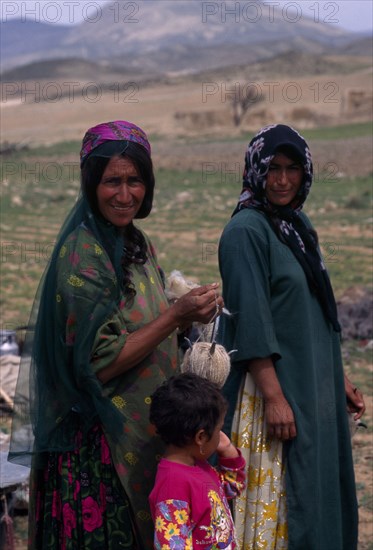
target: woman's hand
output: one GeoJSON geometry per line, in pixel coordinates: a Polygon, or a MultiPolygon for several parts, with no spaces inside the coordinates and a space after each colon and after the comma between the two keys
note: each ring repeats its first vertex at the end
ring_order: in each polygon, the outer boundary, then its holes
{"type": "Polygon", "coordinates": [[[353,385],[353,383],[348,379],[346,375],[344,375],[346,396],[347,404],[347,411],[350,413],[356,413],[354,416],[354,420],[359,420],[364,413],[366,408],[365,405],[363,395],[357,387],[353,385]]]}
{"type": "Polygon", "coordinates": [[[206,324],[210,323],[214,318],[216,314],[220,314],[224,304],[221,296],[217,294],[218,283],[214,283],[196,288],[187,293],[170,306],[170,309],[177,320],[180,327],[185,328],[195,322],[206,324]]]}
{"type": "Polygon", "coordinates": [[[109,365],[98,372],[97,376],[102,383],[106,383],[113,378],[124,373],[139,363],[150,353],[166,338],[179,327],[183,329],[191,325],[194,320],[205,324],[211,322],[216,313],[220,313],[223,306],[223,299],[217,295],[218,282],[194,289],[179,299],[158,317],[127,336],[125,344],[114,361],[109,365]]]}
{"type": "Polygon", "coordinates": [[[267,432],[270,437],[275,437],[284,441],[295,438],[297,434],[294,415],[291,407],[283,395],[265,401],[265,415],[267,426],[267,432]]]}
{"type": "Polygon", "coordinates": [[[258,358],[250,360],[248,366],[255,383],[262,394],[265,406],[265,416],[267,427],[267,432],[270,437],[275,437],[281,440],[287,440],[295,438],[297,434],[294,414],[291,407],[285,397],[280,384],[271,357],[265,358],[258,358]]]}
{"type": "Polygon", "coordinates": [[[235,458],[239,456],[239,454],[236,448],[231,442],[229,438],[224,432],[220,431],[219,437],[220,437],[218,446],[216,450],[217,453],[223,458],[235,458]]]}

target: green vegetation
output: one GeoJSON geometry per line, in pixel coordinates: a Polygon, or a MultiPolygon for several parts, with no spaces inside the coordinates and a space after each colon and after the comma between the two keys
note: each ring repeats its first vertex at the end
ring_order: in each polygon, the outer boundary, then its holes
{"type": "Polygon", "coordinates": [[[74,154],[78,161],[78,153],[80,149],[81,145],[81,141],[67,141],[53,144],[49,146],[39,146],[35,148],[31,148],[24,153],[22,153],[22,157],[28,156],[33,157],[36,155],[39,155],[44,157],[53,156],[61,157],[67,154],[74,154]]]}
{"type": "Polygon", "coordinates": [[[339,140],[356,137],[373,135],[372,134],[373,127],[371,122],[366,122],[362,123],[358,123],[345,125],[341,125],[329,127],[323,127],[301,131],[306,140],[339,140]]]}

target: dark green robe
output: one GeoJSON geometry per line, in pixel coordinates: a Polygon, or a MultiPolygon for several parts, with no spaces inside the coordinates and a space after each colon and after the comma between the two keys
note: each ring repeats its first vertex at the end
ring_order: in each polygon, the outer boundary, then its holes
{"type": "MultiPolygon", "coordinates": [[[[358,517],[351,444],[347,412],[339,334],[334,331],[324,315],[317,298],[310,291],[304,272],[290,249],[278,239],[264,214],[253,209],[244,209],[233,217],[222,234],[219,251],[219,258],[225,305],[233,315],[222,317],[219,329],[219,339],[228,351],[235,349],[231,374],[225,386],[225,392],[233,409],[236,403],[238,387],[243,371],[242,367],[251,358],[272,356],[282,389],[295,414],[298,437],[284,445],[286,465],[285,483],[287,496],[289,543],[290,550],[354,550],[357,546],[357,533],[358,517]]],[[[306,223],[311,225],[305,215],[301,214],[306,223]]]]}

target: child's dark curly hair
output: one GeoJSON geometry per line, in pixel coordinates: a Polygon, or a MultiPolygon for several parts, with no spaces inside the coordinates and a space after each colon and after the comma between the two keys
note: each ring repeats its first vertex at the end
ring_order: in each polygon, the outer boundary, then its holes
{"type": "Polygon", "coordinates": [[[227,403],[218,386],[212,382],[195,374],[189,373],[183,373],[174,376],[167,380],[153,393],[150,409],[150,422],[155,425],[158,434],[166,444],[172,444],[178,447],[182,447],[190,443],[199,430],[203,429],[210,439],[215,428],[227,409],[227,403]]]}

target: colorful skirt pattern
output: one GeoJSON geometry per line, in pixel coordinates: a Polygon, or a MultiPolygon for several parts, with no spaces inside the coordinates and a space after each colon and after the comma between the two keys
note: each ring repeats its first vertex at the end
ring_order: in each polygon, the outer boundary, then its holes
{"type": "Polygon", "coordinates": [[[29,550],[100,550],[136,549],[137,545],[134,539],[134,532],[129,503],[111,460],[109,447],[101,427],[96,425],[83,440],[82,433],[77,432],[75,450],[62,453],[50,453],[45,456],[45,464],[43,468],[33,468],[31,473],[29,523],[29,550]]]}
{"type": "Polygon", "coordinates": [[[282,441],[267,437],[263,398],[253,381],[251,375],[247,373],[241,386],[233,421],[232,430],[232,442],[241,449],[242,454],[246,461],[247,475],[246,488],[240,496],[236,498],[233,508],[233,513],[237,532],[238,546],[241,550],[286,550],[288,546],[287,524],[286,517],[286,497],[284,483],[285,472],[282,457],[282,441]]]}

